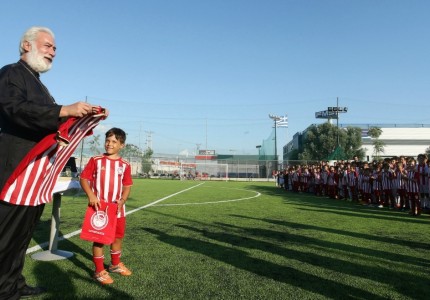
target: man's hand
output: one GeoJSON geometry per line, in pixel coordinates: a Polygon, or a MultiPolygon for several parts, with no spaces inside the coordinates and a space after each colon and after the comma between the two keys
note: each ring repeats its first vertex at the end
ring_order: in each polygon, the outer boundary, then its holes
{"type": "Polygon", "coordinates": [[[76,102],[76,103],[69,105],[62,106],[59,117],[82,117],[92,113],[93,109],[94,106],[85,102],[76,102]]]}

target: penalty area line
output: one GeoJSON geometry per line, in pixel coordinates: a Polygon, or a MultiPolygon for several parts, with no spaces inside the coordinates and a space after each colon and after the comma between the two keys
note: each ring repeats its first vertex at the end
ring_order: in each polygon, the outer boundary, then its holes
{"type": "MultiPolygon", "coordinates": [[[[138,211],[154,205],[160,202],[192,189],[200,186],[204,184],[204,182],[172,194],[157,200],[141,207],[134,209],[125,213],[128,215],[138,211]]],[[[45,242],[43,243],[42,243],[27,249],[26,254],[28,254],[41,250],[46,247],[49,246],[49,242],[45,242]]],[[[72,237],[81,233],[81,229],[75,231],[62,236],[57,238],[57,241],[61,241],[72,237]]]]}

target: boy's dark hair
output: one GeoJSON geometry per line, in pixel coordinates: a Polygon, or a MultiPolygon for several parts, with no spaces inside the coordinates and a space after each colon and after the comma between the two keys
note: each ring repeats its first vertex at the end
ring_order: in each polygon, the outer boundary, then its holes
{"type": "Polygon", "coordinates": [[[122,129],[114,127],[107,131],[105,135],[106,137],[107,138],[114,135],[117,140],[121,143],[124,144],[126,140],[126,134],[122,129]]]}

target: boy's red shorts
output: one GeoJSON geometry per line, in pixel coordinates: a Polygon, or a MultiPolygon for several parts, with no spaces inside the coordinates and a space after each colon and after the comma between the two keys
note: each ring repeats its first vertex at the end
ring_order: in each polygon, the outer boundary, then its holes
{"type": "Polygon", "coordinates": [[[119,217],[121,218],[117,218],[117,222],[116,229],[115,238],[123,238],[125,234],[126,222],[125,217],[119,217]]]}

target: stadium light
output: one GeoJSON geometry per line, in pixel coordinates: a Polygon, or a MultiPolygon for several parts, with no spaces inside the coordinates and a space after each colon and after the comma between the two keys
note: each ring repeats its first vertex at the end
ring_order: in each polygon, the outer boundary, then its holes
{"type": "Polygon", "coordinates": [[[282,118],[279,116],[274,115],[270,114],[269,113],[269,118],[273,120],[274,121],[275,135],[275,159],[276,165],[275,164],[276,171],[278,168],[278,163],[277,146],[277,124],[282,118]]]}

